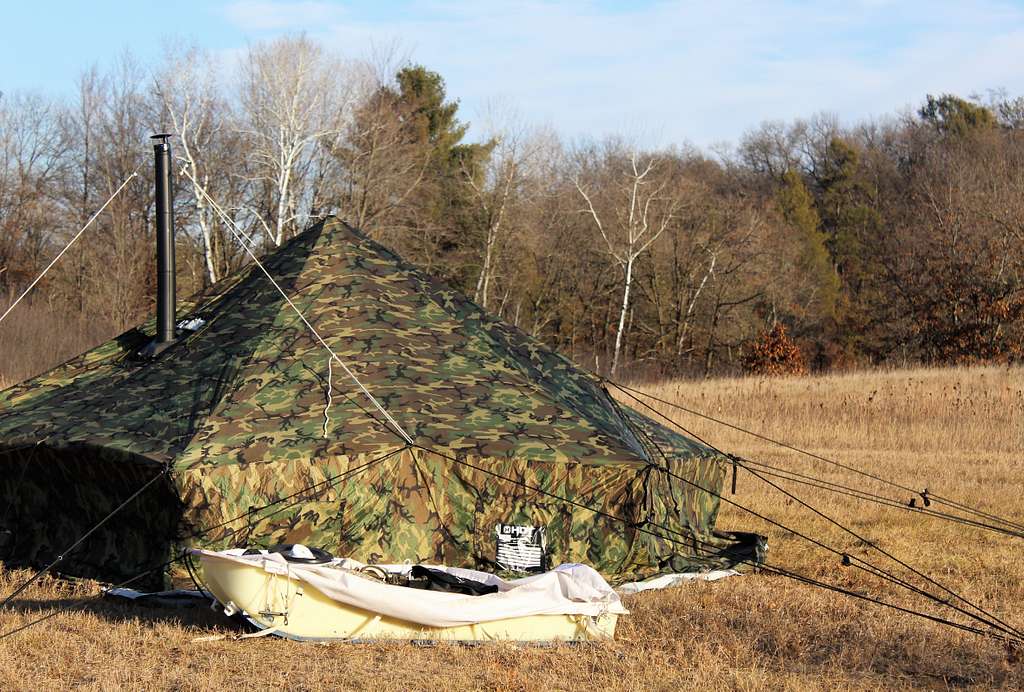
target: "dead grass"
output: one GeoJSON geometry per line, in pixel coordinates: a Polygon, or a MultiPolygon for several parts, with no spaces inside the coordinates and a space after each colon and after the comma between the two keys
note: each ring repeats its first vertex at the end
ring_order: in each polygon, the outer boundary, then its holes
{"type": "MultiPolygon", "coordinates": [[[[67,688],[260,689],[265,688],[494,689],[735,689],[1024,688],[1020,655],[994,642],[769,575],[750,576],[632,597],[616,643],[589,646],[525,647],[510,645],[416,647],[406,644],[320,645],[271,640],[194,642],[195,637],[221,631],[223,623],[205,610],[176,611],[102,604],[62,614],[0,642],[0,686],[4,689],[67,688]]],[[[959,370],[919,370],[771,380],[749,379],[662,383],[642,388],[901,482],[956,497],[1023,522],[1020,495],[1024,466],[1024,369],[976,368],[959,370]]],[[[1018,606],[1024,601],[1023,541],[927,519],[911,512],[876,507],[794,486],[800,496],[1019,627],[1024,625],[1018,606]]],[[[839,563],[837,559],[728,506],[719,518],[722,528],[757,530],[770,536],[772,561],[839,585],[927,609],[927,605],[839,563]]],[[[869,556],[868,549],[741,471],[735,500],[854,554],[869,556]]],[[[717,445],[749,457],[878,491],[891,489],[699,420],[678,416],[680,422],[717,445]]],[[[11,611],[0,614],[0,631],[5,632],[94,591],[94,587],[49,580],[29,590],[11,611]]],[[[8,593],[23,573],[0,574],[0,593],[8,593]]]]}
{"type": "MultiPolygon", "coordinates": [[[[60,306],[55,306],[29,299],[22,303],[0,326],[0,353],[3,357],[0,361],[0,390],[4,387],[4,382],[9,385],[40,373],[118,334],[116,327],[101,320],[86,320],[81,315],[60,306]]],[[[0,314],[7,304],[0,301],[0,314]]]]}

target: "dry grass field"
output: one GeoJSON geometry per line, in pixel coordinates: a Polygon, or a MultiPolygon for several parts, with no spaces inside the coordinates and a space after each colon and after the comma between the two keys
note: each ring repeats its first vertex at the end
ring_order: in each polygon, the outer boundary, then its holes
{"type": "MultiPolygon", "coordinates": [[[[617,641],[608,644],[554,647],[303,644],[270,639],[195,641],[198,637],[229,632],[213,612],[89,604],[0,640],[0,689],[156,689],[369,688],[376,690],[489,688],[506,689],[759,689],[1024,688],[1024,651],[777,576],[750,574],[735,578],[632,597],[617,641]]],[[[992,368],[917,370],[786,379],[744,379],[635,385],[653,393],[907,485],[959,499],[1024,523],[1024,369],[992,368]]],[[[882,507],[787,483],[801,498],[1018,627],[1024,627],[1024,540],[924,517],[916,512],[882,507]]],[[[858,570],[842,566],[839,559],[734,507],[725,507],[719,521],[721,528],[758,531],[770,536],[770,561],[825,581],[932,613],[942,610],[858,570]]],[[[910,495],[719,426],[660,408],[719,447],[750,458],[907,500],[910,495]]],[[[734,500],[853,555],[868,557],[872,550],[741,470],[734,500]]],[[[94,585],[43,580],[0,617],[1,633],[96,592],[94,585]]],[[[0,574],[0,594],[8,593],[25,573],[0,574]]]]}

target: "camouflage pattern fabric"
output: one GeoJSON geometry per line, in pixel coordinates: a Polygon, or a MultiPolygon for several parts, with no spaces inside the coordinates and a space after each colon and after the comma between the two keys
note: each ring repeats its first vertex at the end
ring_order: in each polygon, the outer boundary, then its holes
{"type": "Polygon", "coordinates": [[[149,476],[170,466],[173,488],[155,487],[63,565],[69,571],[115,579],[160,562],[184,542],[215,547],[301,541],[362,560],[432,560],[466,566],[487,566],[494,557],[494,525],[506,523],[546,525],[553,561],[586,561],[614,580],[727,561],[738,540],[714,532],[726,460],[699,444],[611,401],[598,379],[518,330],[486,314],[467,298],[336,219],[327,219],[263,260],[270,273],[327,342],[417,443],[407,447],[337,366],[333,368],[333,399],[325,417],[329,355],[257,267],[247,267],[179,311],[179,319],[200,318],[203,325],[152,360],[135,355],[153,337],[153,324],[142,325],[32,380],[0,392],[0,525],[18,537],[8,547],[8,560],[32,562],[79,528],[82,532],[149,476]],[[669,461],[652,457],[648,438],[668,453],[669,461]],[[689,484],[658,470],[666,464],[689,484]]]}

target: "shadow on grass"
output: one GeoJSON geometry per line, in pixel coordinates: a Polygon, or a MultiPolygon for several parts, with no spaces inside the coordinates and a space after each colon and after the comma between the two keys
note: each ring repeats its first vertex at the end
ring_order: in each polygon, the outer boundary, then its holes
{"type": "Polygon", "coordinates": [[[12,602],[4,611],[0,611],[0,618],[7,612],[36,617],[15,627],[0,629],[0,641],[7,637],[65,614],[80,613],[93,615],[113,625],[137,623],[151,627],[162,624],[192,630],[208,630],[219,634],[235,632],[242,633],[248,629],[243,621],[225,616],[209,608],[208,601],[197,599],[192,603],[171,606],[103,596],[80,598],[25,599],[12,602]]]}

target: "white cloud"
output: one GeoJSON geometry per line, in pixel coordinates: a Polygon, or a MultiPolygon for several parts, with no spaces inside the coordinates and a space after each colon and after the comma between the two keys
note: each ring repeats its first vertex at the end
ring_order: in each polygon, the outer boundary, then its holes
{"type": "Polygon", "coordinates": [[[306,5],[307,23],[295,21],[279,29],[305,29],[332,47],[342,46],[348,54],[374,43],[396,39],[411,50],[414,59],[441,73],[469,119],[495,96],[514,102],[531,121],[553,123],[566,134],[598,136],[615,131],[641,129],[661,135],[657,144],[689,140],[704,145],[723,139],[734,140],[761,120],[807,116],[826,109],[850,119],[886,114],[940,90],[963,94],[1002,85],[1014,93],[1024,93],[1024,74],[1016,67],[1024,61],[1024,11],[994,0],[964,4],[951,0],[839,3],[778,2],[771,4],[738,0],[717,3],[665,2],[616,8],[594,2],[558,3],[540,2],[494,3],[454,0],[445,2],[413,2],[375,17],[323,3],[262,3],[266,25],[303,14],[294,8],[306,5]]]}

